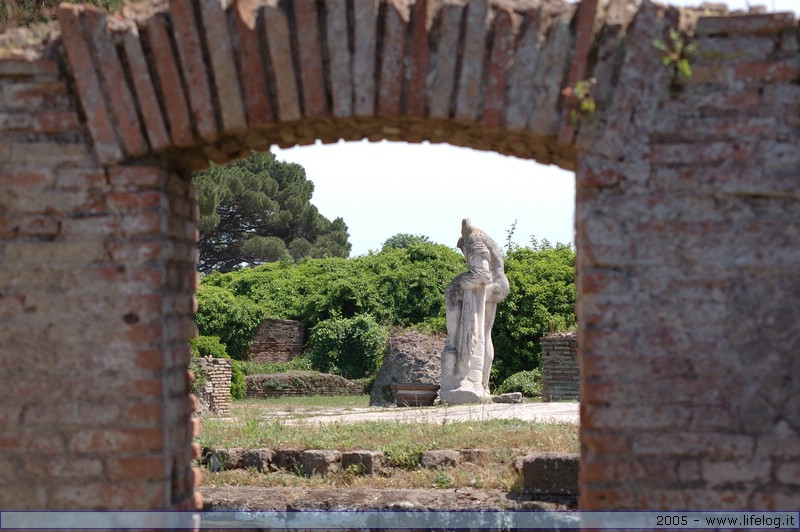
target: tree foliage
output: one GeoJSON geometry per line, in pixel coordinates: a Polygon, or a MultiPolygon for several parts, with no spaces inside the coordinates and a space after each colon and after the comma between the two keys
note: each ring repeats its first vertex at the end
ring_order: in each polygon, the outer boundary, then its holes
{"type": "Polygon", "coordinates": [[[240,360],[246,357],[249,346],[255,333],[265,316],[263,310],[247,298],[234,295],[229,290],[211,285],[201,284],[196,294],[198,302],[198,311],[195,318],[201,336],[217,336],[225,346],[227,352],[232,358],[240,360]]]}
{"type": "Polygon", "coordinates": [[[496,357],[492,369],[493,382],[502,382],[512,374],[520,371],[533,369],[539,366],[541,350],[540,338],[552,330],[562,331],[574,328],[576,324],[574,311],[576,299],[575,280],[575,254],[571,246],[560,244],[552,245],[546,241],[540,244],[534,240],[530,247],[510,249],[505,259],[505,268],[510,287],[508,298],[498,308],[493,334],[496,357]]]}
{"type": "MultiPolygon", "coordinates": [[[[198,295],[199,302],[198,321],[202,333],[220,336],[234,358],[232,346],[246,345],[255,331],[254,316],[300,320],[314,334],[315,328],[326,322],[322,330],[344,326],[339,322],[367,315],[383,327],[410,327],[427,330],[444,331],[444,290],[454,277],[465,270],[465,260],[462,254],[442,245],[422,242],[403,248],[389,247],[380,252],[350,259],[337,258],[311,259],[298,263],[283,261],[227,273],[213,273],[204,277],[198,295]],[[223,336],[221,330],[231,327],[236,333],[223,336]],[[231,308],[241,304],[242,309],[231,308]]],[[[551,329],[564,330],[575,326],[575,285],[574,252],[570,246],[534,242],[527,248],[511,248],[506,257],[506,270],[510,285],[509,297],[499,307],[493,331],[495,354],[492,382],[501,383],[512,374],[538,367],[541,348],[538,340],[551,329]]],[[[372,368],[371,355],[363,351],[350,354],[363,358],[361,367],[372,368]]],[[[341,372],[337,357],[333,357],[329,363],[341,372]]],[[[318,363],[319,368],[325,367],[324,356],[318,363]]]]}
{"type": "Polygon", "coordinates": [[[199,230],[200,272],[207,273],[214,271],[229,272],[243,265],[253,266],[288,258],[298,261],[311,257],[348,257],[351,247],[346,225],[340,217],[330,222],[310,202],[313,192],[313,183],[306,178],[305,171],[299,164],[277,161],[273,153],[253,153],[246,158],[221,166],[214,166],[194,174],[193,180],[198,190],[200,211],[199,230]]]}
{"type": "Polygon", "coordinates": [[[387,346],[388,329],[378,324],[373,317],[367,314],[359,314],[351,318],[334,317],[321,322],[314,327],[308,342],[308,355],[314,368],[319,371],[336,374],[351,379],[364,378],[375,374],[378,370],[387,346]]]}
{"type": "Polygon", "coordinates": [[[405,233],[397,233],[385,241],[382,245],[382,249],[383,251],[394,248],[407,248],[415,244],[430,243],[430,239],[426,236],[422,235],[416,235],[405,233]]]}

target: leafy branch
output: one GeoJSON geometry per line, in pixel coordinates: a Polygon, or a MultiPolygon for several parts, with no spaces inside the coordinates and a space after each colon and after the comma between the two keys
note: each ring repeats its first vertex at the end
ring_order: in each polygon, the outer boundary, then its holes
{"type": "Polygon", "coordinates": [[[682,35],[676,29],[672,28],[669,31],[669,43],[659,39],[654,40],[653,45],[664,54],[662,57],[662,64],[666,67],[673,67],[678,74],[687,80],[691,78],[692,72],[690,61],[697,51],[697,43],[687,43],[682,35]]]}
{"type": "Polygon", "coordinates": [[[562,94],[566,99],[567,103],[570,108],[569,118],[572,125],[577,125],[578,122],[585,117],[593,115],[596,110],[597,105],[592,95],[593,89],[597,82],[596,78],[593,77],[588,79],[579,81],[573,86],[567,87],[562,90],[562,94]]]}

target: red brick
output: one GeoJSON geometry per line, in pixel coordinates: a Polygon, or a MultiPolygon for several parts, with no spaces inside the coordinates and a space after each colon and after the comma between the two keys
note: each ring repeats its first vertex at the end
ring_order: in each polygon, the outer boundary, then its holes
{"type": "Polygon", "coordinates": [[[796,62],[792,63],[777,61],[761,61],[742,64],[735,66],[735,78],[741,80],[753,80],[769,82],[780,81],[796,81],[800,76],[800,66],[796,62]]]}
{"type": "Polygon", "coordinates": [[[195,460],[199,460],[202,456],[202,450],[200,444],[194,441],[191,445],[192,452],[191,454],[191,458],[195,460]]]}
{"type": "Polygon", "coordinates": [[[408,105],[407,113],[411,116],[423,117],[426,112],[426,81],[429,63],[429,40],[431,0],[418,0],[414,5],[411,17],[412,22],[411,57],[408,86],[408,105]]]}
{"type": "Polygon", "coordinates": [[[486,50],[488,2],[471,2],[467,8],[463,49],[461,53],[461,67],[456,97],[455,110],[456,119],[464,121],[475,121],[478,117],[480,102],[481,85],[483,77],[483,66],[486,50]]]}
{"type": "Polygon", "coordinates": [[[383,40],[383,46],[378,93],[378,112],[385,115],[399,115],[402,111],[401,107],[404,83],[404,75],[407,26],[409,22],[409,15],[408,8],[404,5],[399,5],[394,2],[388,2],[386,6],[385,25],[383,40]]]}
{"type": "MultiPolygon", "coordinates": [[[[566,87],[574,87],[579,82],[587,78],[588,57],[594,41],[593,34],[598,5],[598,0],[581,0],[577,10],[577,23],[574,33],[574,48],[566,87]]],[[[575,135],[575,128],[567,112],[566,119],[562,124],[559,133],[559,144],[573,144],[575,135]]]]}
{"type": "Polygon", "coordinates": [[[329,68],[332,102],[333,107],[332,114],[337,117],[344,118],[352,115],[352,68],[351,57],[347,46],[341,46],[339,41],[330,37],[333,35],[348,35],[348,13],[346,0],[325,0],[326,12],[327,48],[330,64],[329,68]]]}
{"type": "Polygon", "coordinates": [[[778,464],[775,470],[775,480],[783,484],[787,484],[791,486],[800,486],[800,463],[796,462],[792,462],[790,463],[786,463],[778,464]]]}
{"type": "Polygon", "coordinates": [[[53,487],[50,491],[48,509],[93,510],[100,508],[104,510],[142,510],[165,509],[169,508],[169,498],[165,484],[149,481],[121,482],[105,482],[72,483],[62,483],[53,487]]]}
{"type": "Polygon", "coordinates": [[[0,76],[5,77],[28,77],[59,76],[59,71],[58,64],[54,59],[44,58],[40,58],[33,60],[23,59],[5,58],[0,63],[0,76]]]}
{"type": "Polygon", "coordinates": [[[270,58],[276,82],[277,104],[277,115],[281,121],[297,120],[301,117],[297,91],[296,80],[291,51],[290,32],[288,20],[286,14],[278,6],[264,6],[263,12],[265,19],[266,31],[270,58]]]}
{"type": "Polygon", "coordinates": [[[206,140],[213,140],[217,135],[217,127],[214,108],[209,85],[209,78],[202,52],[202,47],[197,28],[193,2],[181,1],[169,3],[169,7],[175,40],[181,60],[181,66],[187,85],[192,114],[200,137],[206,140]]]}
{"type": "Polygon", "coordinates": [[[137,73],[133,78],[134,88],[151,149],[158,151],[168,146],[170,142],[165,122],[158,101],[153,83],[139,38],[138,28],[131,26],[122,35],[122,41],[126,58],[131,72],[137,73]]]}
{"type": "Polygon", "coordinates": [[[441,26],[436,53],[433,62],[435,69],[432,73],[429,89],[430,93],[429,106],[429,113],[432,118],[448,118],[452,101],[455,82],[456,61],[459,54],[460,23],[465,6],[455,4],[444,4],[438,14],[441,26]]]}
{"type": "Polygon", "coordinates": [[[155,426],[159,426],[163,423],[165,406],[163,403],[147,402],[131,403],[124,406],[120,414],[119,419],[121,422],[128,423],[155,426]]]}
{"type": "Polygon", "coordinates": [[[159,451],[163,449],[164,443],[164,435],[161,429],[84,429],[71,437],[69,443],[69,452],[82,453],[110,453],[159,451]]]}
{"type": "Polygon", "coordinates": [[[544,37],[540,34],[543,30],[542,9],[534,9],[527,12],[523,26],[524,30],[517,39],[513,62],[508,74],[505,116],[504,123],[508,129],[517,130],[524,129],[528,123],[533,105],[535,75],[541,46],[540,40],[544,37]]]}
{"type": "Polygon", "coordinates": [[[176,146],[185,146],[191,144],[193,140],[188,108],[182,86],[177,64],[167,32],[166,27],[168,23],[165,17],[161,15],[152,16],[147,22],[146,27],[147,38],[152,55],[166,114],[167,123],[170,137],[176,146]]]}
{"type": "Polygon", "coordinates": [[[712,35],[767,35],[776,34],[796,28],[795,14],[789,12],[784,13],[720,16],[700,17],[697,23],[696,30],[697,35],[703,36],[712,35]]]}
{"type": "Polygon", "coordinates": [[[114,118],[116,131],[120,138],[123,149],[130,156],[138,156],[148,152],[148,147],[141,133],[141,127],[133,98],[130,91],[114,44],[108,31],[105,14],[97,8],[86,6],[84,13],[84,22],[96,62],[96,68],[100,76],[110,112],[114,118]]]}
{"type": "Polygon", "coordinates": [[[69,111],[54,110],[52,111],[48,110],[36,113],[30,112],[0,113],[0,128],[9,131],[24,131],[40,133],[63,133],[70,130],[76,130],[81,127],[75,112],[69,111]]]}
{"type": "MultiPolygon", "coordinates": [[[[610,509],[619,510],[640,510],[637,490],[630,490],[620,487],[616,489],[604,486],[599,488],[595,488],[589,483],[582,482],[579,488],[580,494],[580,504],[581,510],[587,511],[594,510],[606,510],[610,509]]],[[[624,484],[624,482],[617,482],[614,484],[624,484]]]]}
{"type": "Polygon", "coordinates": [[[110,115],[105,101],[95,67],[92,63],[90,49],[82,30],[80,18],[83,8],[81,7],[64,4],[58,8],[58,18],[62,31],[63,42],[71,65],[82,105],[98,159],[102,163],[112,163],[121,160],[123,156],[117,135],[110,119],[110,115]]]}
{"type": "Polygon", "coordinates": [[[267,80],[259,40],[259,23],[257,6],[252,3],[240,1],[233,6],[234,34],[240,51],[236,56],[240,67],[242,84],[244,92],[244,100],[249,126],[265,125],[273,121],[273,114],[267,91],[267,80]]]}
{"type": "Polygon", "coordinates": [[[700,458],[705,457],[713,457],[720,460],[729,459],[749,459],[752,455],[754,448],[754,438],[746,435],[723,433],[703,433],[671,432],[649,433],[643,432],[635,435],[633,441],[633,452],[640,455],[651,454],[666,456],[677,455],[700,458]]]}
{"type": "Polygon", "coordinates": [[[247,125],[243,103],[241,98],[242,92],[238,77],[231,38],[225,12],[221,3],[216,1],[199,3],[207,46],[214,75],[213,77],[216,88],[217,104],[219,105],[222,128],[227,132],[237,132],[245,129],[247,125]]]}
{"type": "Polygon", "coordinates": [[[136,364],[140,369],[152,371],[161,371],[166,367],[164,354],[159,350],[145,350],[137,353],[136,358],[136,364]]]}
{"type": "Polygon", "coordinates": [[[166,174],[161,168],[153,166],[115,166],[108,169],[108,177],[110,185],[117,189],[125,189],[130,188],[138,190],[144,188],[163,188],[166,181],[166,174]]]}
{"type": "Polygon", "coordinates": [[[140,192],[110,192],[106,194],[106,200],[111,211],[120,211],[137,210],[158,207],[162,204],[163,194],[159,191],[142,191],[140,192]]]}
{"type": "Polygon", "coordinates": [[[103,474],[103,462],[98,459],[93,459],[62,456],[47,457],[35,456],[24,459],[20,476],[37,479],[57,478],[62,479],[66,478],[99,479],[103,474]]]}
{"type": "Polygon", "coordinates": [[[611,406],[603,406],[590,404],[585,407],[581,417],[581,424],[588,429],[624,430],[629,429],[667,429],[684,427],[691,418],[691,410],[688,406],[674,405],[660,405],[622,406],[615,404],[611,406]]]}
{"type": "Polygon", "coordinates": [[[616,455],[628,455],[631,450],[630,437],[623,433],[619,433],[603,430],[602,431],[592,430],[587,427],[581,427],[580,438],[581,444],[587,453],[598,456],[604,457],[616,455]]]}
{"type": "Polygon", "coordinates": [[[519,25],[515,21],[513,12],[506,8],[499,8],[494,21],[494,35],[485,92],[481,121],[485,126],[496,128],[502,126],[503,114],[505,103],[505,93],[509,69],[512,63],[513,45],[519,25]]]}
{"type": "Polygon", "coordinates": [[[169,476],[164,458],[157,456],[149,456],[145,455],[131,457],[111,458],[107,460],[107,473],[108,479],[115,482],[120,481],[137,481],[135,480],[147,481],[166,480],[169,476]]]}
{"type": "Polygon", "coordinates": [[[296,31],[298,36],[300,72],[302,87],[304,107],[304,116],[308,118],[325,118],[328,114],[325,96],[325,80],[323,72],[321,47],[316,6],[316,0],[294,0],[293,4],[295,13],[296,31]]]}
{"type": "Polygon", "coordinates": [[[163,396],[164,392],[164,382],[159,379],[145,379],[132,382],[132,389],[134,390],[144,398],[158,398],[163,396]]]}
{"type": "Polygon", "coordinates": [[[353,108],[355,116],[373,116],[375,112],[375,62],[377,35],[377,24],[378,4],[377,0],[362,0],[353,3],[353,26],[354,45],[352,58],[353,78],[353,95],[354,101],[353,108]]]}

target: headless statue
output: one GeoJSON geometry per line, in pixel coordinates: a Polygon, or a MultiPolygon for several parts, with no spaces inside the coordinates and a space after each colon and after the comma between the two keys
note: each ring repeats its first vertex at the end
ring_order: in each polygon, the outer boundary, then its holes
{"type": "Polygon", "coordinates": [[[447,330],[447,341],[442,356],[442,380],[440,395],[442,402],[453,404],[479,403],[491,400],[488,384],[494,353],[491,334],[498,304],[506,298],[509,287],[499,246],[480,229],[472,225],[469,219],[463,219],[461,235],[457,245],[466,258],[468,271],[457,276],[445,290],[447,330]]]}

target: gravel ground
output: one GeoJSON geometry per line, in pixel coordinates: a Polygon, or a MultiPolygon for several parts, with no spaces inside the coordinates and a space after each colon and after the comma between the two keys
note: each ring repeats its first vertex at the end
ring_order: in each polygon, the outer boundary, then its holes
{"type": "Polygon", "coordinates": [[[267,419],[284,419],[285,424],[319,424],[339,422],[346,423],[365,421],[392,420],[412,422],[420,422],[441,423],[449,421],[461,421],[499,419],[517,419],[528,421],[546,423],[579,423],[579,404],[575,402],[559,402],[547,403],[531,402],[520,404],[493,404],[422,407],[375,407],[350,409],[346,411],[336,409],[316,411],[312,414],[304,417],[298,417],[280,412],[263,417],[267,419]]]}

